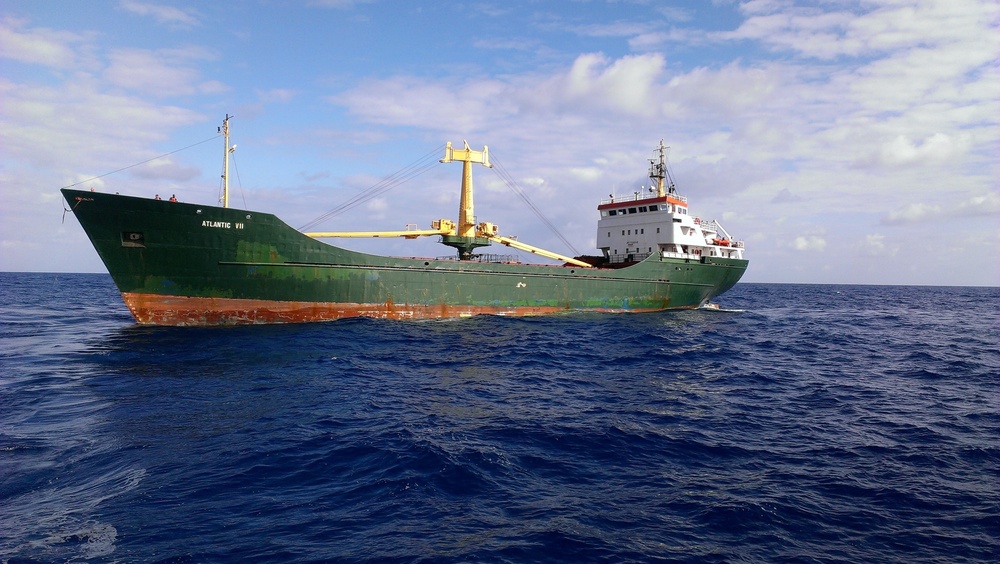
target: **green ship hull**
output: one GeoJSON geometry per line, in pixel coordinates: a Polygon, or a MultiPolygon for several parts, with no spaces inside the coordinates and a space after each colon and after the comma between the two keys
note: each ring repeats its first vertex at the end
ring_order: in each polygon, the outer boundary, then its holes
{"type": "Polygon", "coordinates": [[[572,311],[643,312],[697,307],[737,284],[747,267],[748,260],[707,256],[680,258],[654,252],[639,262],[619,268],[589,268],[572,266],[385,257],[351,251],[321,242],[294,229],[271,214],[86,191],[63,189],[62,193],[105,264],[130,311],[141,325],[219,325],[323,321],[358,316],[397,319],[451,318],[483,314],[523,316],[572,311]]]}

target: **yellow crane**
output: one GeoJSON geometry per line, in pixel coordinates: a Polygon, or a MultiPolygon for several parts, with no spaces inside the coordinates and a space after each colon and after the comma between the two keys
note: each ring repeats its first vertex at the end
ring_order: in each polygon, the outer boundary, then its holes
{"type": "Polygon", "coordinates": [[[579,260],[518,241],[513,238],[500,235],[498,226],[488,222],[474,223],[472,168],[473,163],[479,164],[492,168],[489,159],[488,146],[482,151],[473,151],[465,141],[463,149],[455,149],[448,141],[442,163],[463,162],[463,178],[459,209],[459,222],[443,219],[433,221],[429,230],[408,229],[401,231],[339,232],[312,232],[304,234],[314,238],[324,238],[349,237],[354,238],[397,237],[412,239],[422,236],[442,235],[444,244],[458,248],[460,257],[464,260],[470,257],[473,248],[486,245],[491,241],[510,247],[585,268],[592,268],[590,264],[579,260]]]}

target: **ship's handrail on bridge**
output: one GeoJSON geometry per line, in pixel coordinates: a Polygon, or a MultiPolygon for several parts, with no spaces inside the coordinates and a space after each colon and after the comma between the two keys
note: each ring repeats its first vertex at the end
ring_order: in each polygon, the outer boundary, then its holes
{"type": "Polygon", "coordinates": [[[720,224],[714,220],[701,220],[699,224],[700,228],[704,231],[719,233],[721,228],[720,224]]]}
{"type": "MultiPolygon", "coordinates": [[[[651,194],[643,191],[639,191],[632,194],[616,195],[610,198],[601,199],[600,205],[603,205],[617,203],[634,202],[658,197],[655,193],[651,194]]],[[[669,197],[685,203],[687,203],[687,197],[672,192],[669,197]]]]}

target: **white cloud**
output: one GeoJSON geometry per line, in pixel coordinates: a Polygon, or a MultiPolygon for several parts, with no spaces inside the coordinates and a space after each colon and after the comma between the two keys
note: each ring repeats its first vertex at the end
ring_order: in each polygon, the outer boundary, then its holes
{"type": "Polygon", "coordinates": [[[295,97],[297,93],[295,90],[277,88],[279,89],[261,90],[257,90],[257,95],[261,102],[268,103],[286,103],[290,101],[295,97]]]}
{"type": "Polygon", "coordinates": [[[629,48],[636,52],[651,51],[662,47],[668,43],[680,43],[690,45],[705,44],[706,33],[687,29],[677,28],[672,28],[665,31],[661,30],[646,32],[638,34],[630,38],[628,42],[629,48]]]}
{"type": "Polygon", "coordinates": [[[900,248],[896,245],[887,244],[886,237],[880,233],[866,235],[864,240],[862,246],[866,254],[870,256],[895,256],[898,252],[900,248]]]}
{"type": "Polygon", "coordinates": [[[347,10],[366,4],[372,3],[376,0],[309,0],[307,5],[322,7],[326,7],[347,10]]]}
{"type": "Polygon", "coordinates": [[[476,129],[487,116],[506,113],[502,101],[508,99],[507,87],[498,81],[488,80],[473,80],[462,83],[431,80],[414,77],[393,77],[393,78],[363,81],[356,87],[341,94],[328,98],[331,102],[344,105],[353,114],[369,122],[380,124],[414,126],[427,128],[466,131],[476,129]]]}
{"type": "MultiPolygon", "coordinates": [[[[5,102],[0,107],[0,129],[3,133],[3,153],[8,169],[35,169],[62,177],[55,181],[69,183],[80,176],[90,177],[121,165],[149,158],[148,145],[162,139],[174,128],[204,119],[197,112],[170,105],[156,105],[146,96],[134,97],[101,81],[103,63],[96,42],[99,37],[96,33],[69,33],[29,27],[25,22],[5,19],[0,22],[0,36],[14,42],[14,50],[0,49],[3,54],[19,56],[23,62],[46,67],[58,65],[65,55],[67,64],[75,65],[74,72],[56,76],[56,81],[41,80],[34,73],[0,80],[0,94],[5,102]],[[18,44],[36,46],[34,51],[15,48],[18,44]]],[[[198,84],[196,70],[182,66],[179,72],[168,63],[211,58],[211,53],[201,48],[162,50],[159,57],[142,50],[122,50],[111,53],[112,64],[105,69],[128,85],[136,86],[143,82],[134,76],[145,76],[148,83],[139,88],[143,94],[164,92],[173,89],[210,89],[198,84]],[[135,66],[131,81],[126,66],[135,66]]],[[[173,175],[183,177],[186,173],[174,170],[173,175]]]]}
{"type": "Polygon", "coordinates": [[[201,79],[199,69],[191,64],[191,59],[211,58],[211,55],[201,50],[189,50],[185,51],[169,50],[154,51],[134,49],[122,49],[113,51],[109,55],[110,63],[103,76],[114,85],[132,90],[139,93],[163,98],[182,95],[226,92],[227,87],[218,81],[201,79]]]}
{"type": "Polygon", "coordinates": [[[135,0],[121,0],[121,7],[127,11],[139,15],[146,16],[150,16],[160,23],[180,27],[190,27],[198,25],[200,23],[196,13],[191,10],[184,10],[173,6],[169,6],[147,2],[142,2],[135,0]]]}
{"type": "Polygon", "coordinates": [[[137,168],[132,172],[135,176],[146,179],[166,179],[181,182],[190,180],[199,176],[202,172],[198,167],[181,165],[169,158],[161,157],[148,162],[142,166],[137,168]]]}
{"type": "Polygon", "coordinates": [[[299,174],[305,181],[309,183],[313,183],[318,181],[327,179],[331,177],[330,173],[327,171],[322,171],[313,173],[306,174],[308,173],[300,172],[299,174]]]}
{"type": "Polygon", "coordinates": [[[786,7],[778,11],[776,6],[768,6],[769,10],[763,11],[761,3],[754,2],[742,5],[743,10],[751,15],[737,30],[718,34],[723,38],[735,40],[751,40],[760,41],[777,49],[789,49],[808,56],[824,59],[829,59],[842,54],[857,54],[862,46],[855,40],[846,37],[846,26],[856,17],[848,12],[825,12],[812,8],[786,7]]]}
{"type": "Polygon", "coordinates": [[[974,196],[965,201],[961,202],[956,206],[955,210],[958,215],[965,216],[977,216],[1000,215],[1000,193],[993,191],[984,195],[974,196]]]}
{"type": "Polygon", "coordinates": [[[881,221],[886,225],[897,225],[910,224],[934,220],[943,217],[946,213],[954,217],[975,218],[973,217],[1000,215],[1000,193],[995,190],[982,195],[971,196],[963,200],[950,202],[946,205],[921,202],[908,204],[902,208],[889,211],[881,221]]]}
{"type": "Polygon", "coordinates": [[[879,153],[879,163],[892,166],[904,165],[918,161],[926,162],[943,161],[950,159],[956,150],[955,144],[951,137],[942,133],[937,133],[919,142],[915,142],[905,135],[898,135],[893,140],[883,144],[879,153]]]}
{"type": "Polygon", "coordinates": [[[782,188],[771,200],[772,203],[798,203],[804,201],[801,197],[796,195],[786,188],[782,188]]]}
{"type": "Polygon", "coordinates": [[[65,88],[7,84],[0,86],[6,102],[0,108],[0,127],[4,132],[4,153],[7,158],[16,158],[23,164],[29,163],[42,169],[58,170],[68,165],[72,167],[89,163],[89,167],[104,169],[127,162],[143,161],[143,147],[165,137],[165,133],[176,127],[205,119],[199,114],[179,107],[154,105],[143,99],[95,91],[91,83],[65,83],[65,88]]]}
{"type": "Polygon", "coordinates": [[[797,251],[821,251],[825,250],[827,243],[826,239],[820,236],[814,235],[802,235],[795,237],[792,243],[792,248],[797,251]]]}
{"type": "Polygon", "coordinates": [[[566,103],[583,102],[591,106],[602,106],[608,109],[634,115],[649,115],[654,106],[650,105],[652,89],[657,77],[663,73],[664,59],[660,54],[629,56],[613,61],[600,54],[589,54],[578,57],[567,74],[556,81],[556,91],[566,103]]]}
{"type": "Polygon", "coordinates": [[[0,57],[11,59],[30,64],[35,64],[62,69],[72,69],[80,66],[79,49],[91,38],[91,34],[60,31],[40,27],[27,30],[22,29],[27,25],[27,20],[5,17],[0,19],[0,57]]]}
{"type": "Polygon", "coordinates": [[[718,122],[720,115],[727,118],[739,116],[746,117],[770,102],[772,94],[781,86],[782,74],[777,68],[749,68],[734,62],[718,69],[700,67],[683,74],[672,77],[666,87],[654,94],[663,100],[664,115],[686,116],[694,111],[703,116],[709,116],[718,122]]]}
{"type": "Polygon", "coordinates": [[[575,178],[584,181],[594,181],[600,179],[603,174],[603,169],[596,167],[572,167],[567,171],[575,178]]]}
{"type": "MultiPolygon", "coordinates": [[[[852,2],[759,0],[738,4],[745,21],[731,32],[718,32],[718,22],[697,21],[689,27],[675,27],[686,13],[665,14],[674,21],[660,20],[656,4],[638,2],[622,13],[644,13],[643,19],[587,18],[580,15],[605,3],[589,3],[571,18],[534,14],[516,32],[496,38],[495,25],[518,14],[490,13],[490,27],[475,31],[485,9],[461,16],[473,31],[452,30],[467,49],[416,67],[409,58],[355,44],[348,46],[379,62],[315,58],[275,76],[246,72],[247,50],[223,42],[187,8],[159,10],[170,3],[127,0],[113,16],[140,25],[187,26],[184,48],[171,48],[172,35],[155,38],[160,49],[146,49],[131,35],[100,27],[96,33],[34,27],[26,20],[0,19],[0,56],[15,62],[0,80],[0,184],[6,186],[60,186],[152,157],[178,127],[206,121],[205,112],[233,111],[273,150],[292,144],[298,153],[263,171],[270,183],[257,202],[269,211],[306,215],[308,205],[289,203],[282,173],[316,192],[363,189],[404,161],[412,145],[467,139],[474,145],[488,143],[512,174],[573,241],[593,241],[593,202],[613,190],[627,194],[645,183],[646,158],[658,139],[666,139],[680,192],[691,197],[692,211],[704,217],[723,217],[727,231],[748,241],[752,277],[780,271],[789,256],[819,281],[821,265],[850,274],[850,254],[866,259],[894,256],[893,237],[919,239],[941,214],[962,218],[962,229],[989,231],[1000,212],[996,155],[1000,153],[1000,88],[998,8],[994,0],[857,0],[852,2]],[[331,84],[331,76],[348,88],[326,94],[335,107],[317,110],[316,84],[331,84]],[[240,67],[227,84],[204,79],[217,59],[219,71],[240,67]],[[574,51],[579,43],[562,43],[567,31],[585,35],[588,52],[574,51]],[[826,249],[854,249],[833,256],[826,249]]],[[[452,168],[425,184],[443,187],[419,198],[397,193],[356,217],[359,229],[370,228],[370,213],[386,216],[389,228],[398,228],[398,209],[419,222],[454,210],[458,196],[448,187],[458,173],[452,168]]],[[[544,228],[531,233],[523,205],[486,171],[477,172],[477,210],[487,219],[519,232],[526,241],[546,246],[544,228]]],[[[128,176],[148,176],[147,191],[196,174],[196,167],[177,157],[129,171],[128,176]]],[[[3,223],[41,200],[36,189],[10,188],[3,223]]],[[[301,45],[289,41],[271,53],[307,61],[301,45]]],[[[250,23],[228,39],[260,38],[263,30],[250,23]]],[[[310,5],[357,9],[363,2],[331,0],[310,5]]],[[[122,185],[116,176],[95,180],[98,189],[118,190],[122,185]]],[[[350,17],[380,19],[379,11],[361,9],[350,17]]],[[[342,12],[310,9],[311,16],[340,18],[342,12]]],[[[5,240],[26,229],[3,226],[5,240]]],[[[348,47],[329,36],[329,51],[348,47]]],[[[729,10],[732,3],[718,2],[711,8],[729,10]]]]}
{"type": "Polygon", "coordinates": [[[929,218],[940,215],[942,211],[941,206],[919,202],[909,204],[902,209],[892,210],[883,218],[883,223],[889,225],[893,225],[915,223],[925,221],[929,218]]]}
{"type": "Polygon", "coordinates": [[[622,21],[615,22],[605,22],[582,26],[576,26],[570,29],[582,36],[589,37],[627,37],[643,33],[650,29],[650,23],[643,22],[637,23],[622,21]]]}
{"type": "Polygon", "coordinates": [[[667,20],[682,22],[688,22],[692,20],[693,16],[691,11],[687,9],[671,6],[656,6],[656,11],[667,20]]]}
{"type": "Polygon", "coordinates": [[[745,2],[740,9],[749,16],[738,29],[721,35],[726,38],[760,41],[777,49],[790,50],[806,56],[827,59],[843,56],[870,55],[900,49],[941,45],[956,42],[983,43],[980,35],[984,22],[995,22],[1000,9],[993,0],[870,0],[859,5],[871,9],[864,11],[825,11],[818,7],[803,7],[787,1],[745,2]]]}
{"type": "Polygon", "coordinates": [[[380,217],[384,211],[389,208],[389,204],[386,199],[382,197],[378,197],[371,200],[366,203],[365,207],[368,211],[373,212],[380,217]]]}
{"type": "Polygon", "coordinates": [[[530,74],[490,78],[471,77],[460,82],[435,80],[411,76],[399,76],[365,81],[356,87],[330,98],[331,102],[345,106],[351,113],[373,123],[412,125],[440,129],[460,129],[496,128],[498,124],[513,119],[532,121],[541,118],[551,123],[560,119],[610,120],[620,124],[619,117],[649,119],[704,118],[707,112],[732,116],[757,107],[769,100],[780,84],[781,70],[746,68],[734,63],[717,70],[698,67],[687,73],[668,75],[662,54],[628,55],[615,60],[597,52],[579,55],[569,68],[547,77],[530,74]]]}

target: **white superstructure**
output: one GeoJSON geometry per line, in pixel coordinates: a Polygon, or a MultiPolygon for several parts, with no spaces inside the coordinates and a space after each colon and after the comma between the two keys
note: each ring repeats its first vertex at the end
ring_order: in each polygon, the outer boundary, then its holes
{"type": "Polygon", "coordinates": [[[647,191],[637,192],[624,197],[614,196],[601,202],[598,208],[601,214],[597,231],[597,245],[609,263],[629,263],[642,260],[655,252],[664,257],[698,259],[702,257],[743,258],[744,242],[735,240],[716,220],[708,221],[689,215],[687,198],[676,193],[673,182],[667,182],[669,175],[666,165],[666,148],[661,140],[658,150],[659,158],[650,160],[650,177],[656,185],[647,191]]]}

